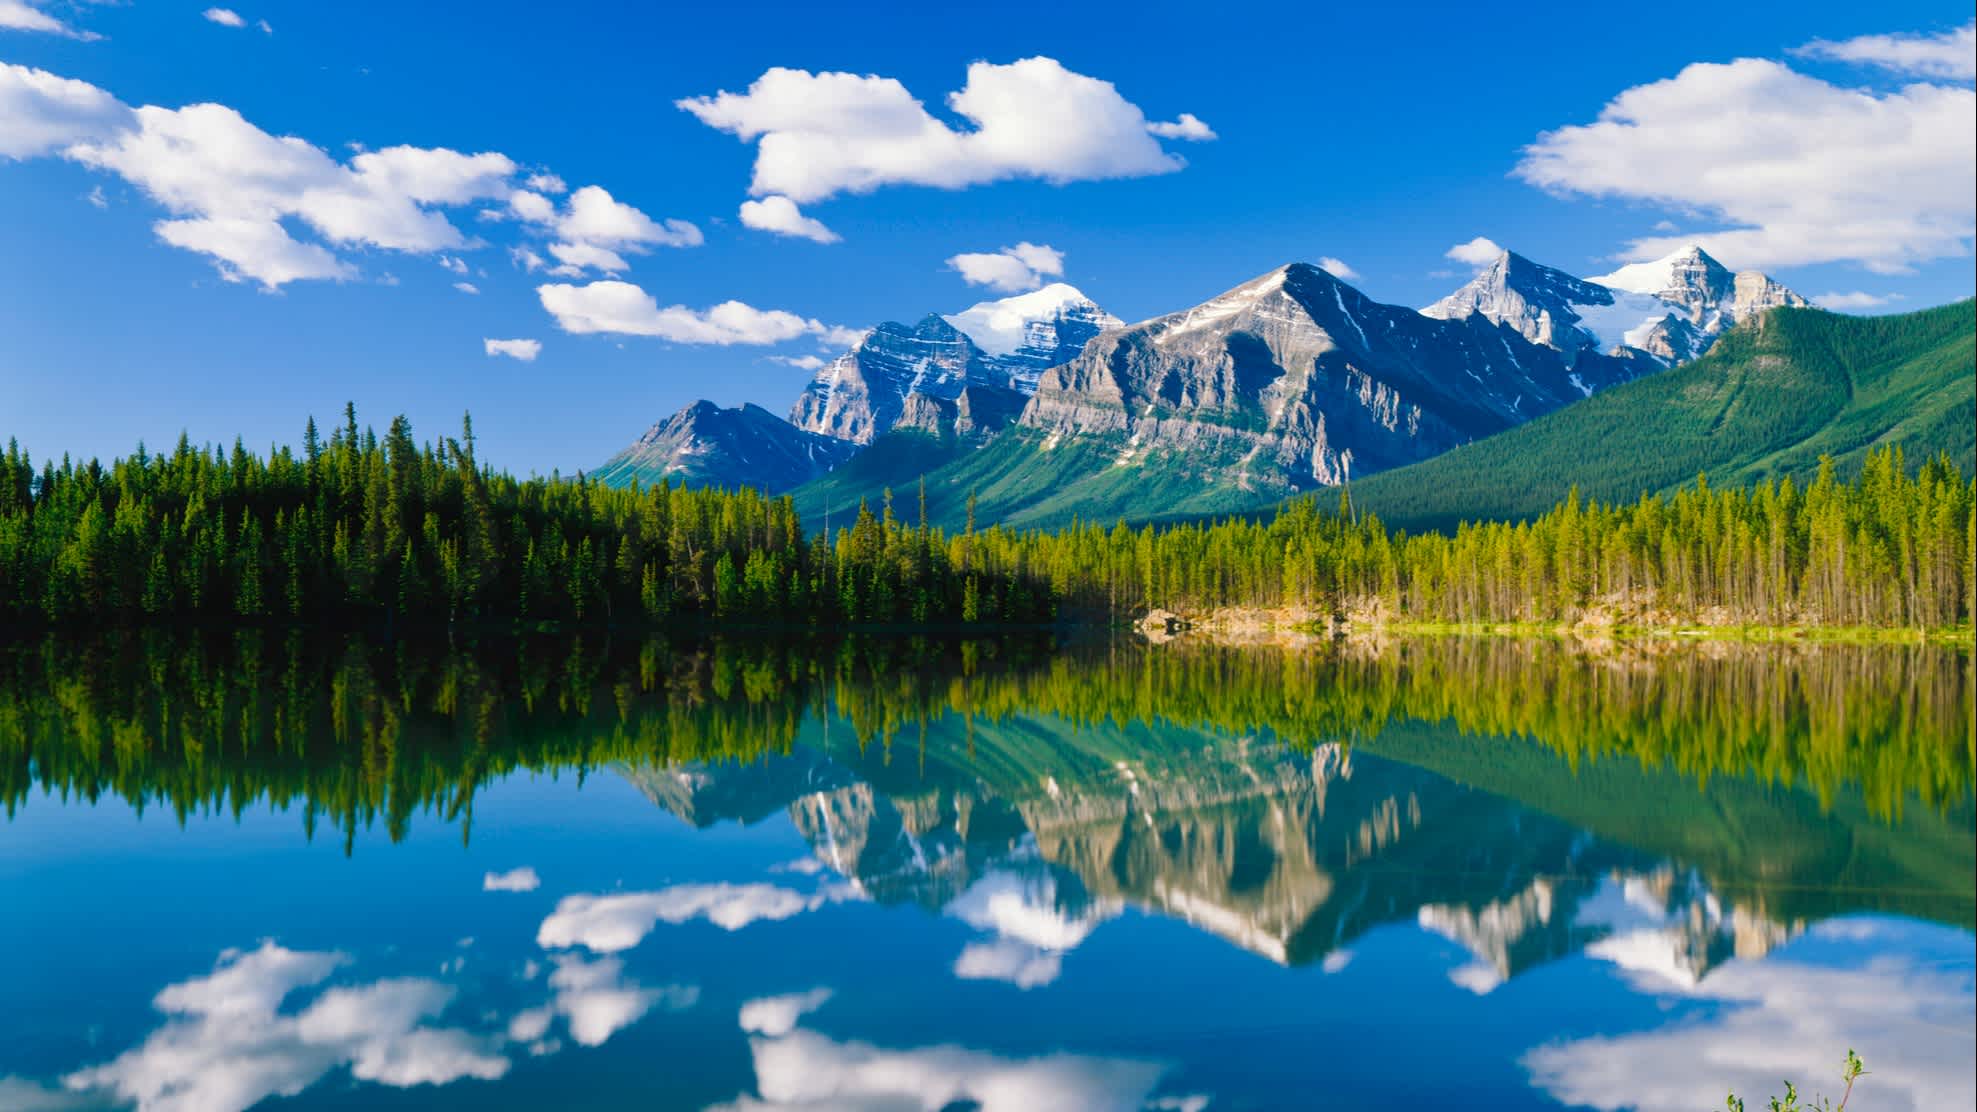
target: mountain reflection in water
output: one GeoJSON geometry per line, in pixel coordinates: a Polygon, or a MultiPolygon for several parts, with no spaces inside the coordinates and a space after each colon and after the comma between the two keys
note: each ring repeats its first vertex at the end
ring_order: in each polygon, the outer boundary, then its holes
{"type": "MultiPolygon", "coordinates": [[[[652,969],[649,938],[700,922],[742,942],[773,923],[841,953],[844,915],[939,963],[943,975],[1025,1000],[1080,999],[1121,960],[1104,939],[1140,938],[1136,966],[1223,961],[1144,925],[1161,922],[1267,960],[1248,991],[1304,992],[1311,1019],[1349,1005],[1281,979],[1297,973],[1351,979],[1367,961],[1398,984],[1432,961],[1456,999],[1490,1000],[1527,981],[1581,984],[1589,960],[1679,1020],[1657,1024],[1587,988],[1549,989],[1564,1012],[1613,1015],[1517,1036],[1495,1102],[1678,1108],[1842,1052],[1868,1026],[1906,1034],[1870,1064],[1888,1107],[1969,1103],[1970,928],[1977,923],[1969,651],[1947,646],[1660,645],[1590,654],[1556,642],[1440,640],[1282,652],[1174,644],[868,639],[819,647],[760,642],[594,644],[549,640],[434,647],[253,633],[201,639],[50,640],[0,651],[0,796],[16,821],[57,800],[168,812],[179,826],[282,809],[310,840],[333,828],[352,869],[378,869],[421,829],[452,826],[471,851],[477,804],[523,774],[621,782],[684,825],[671,873],[731,832],[788,830],[808,852],[768,870],[708,862],[667,883],[576,884],[510,859],[473,874],[490,897],[539,903],[508,989],[487,1000],[462,977],[472,939],[433,976],[361,972],[352,951],[247,934],[208,971],[144,993],[163,1021],[121,1052],[34,1072],[0,1059],[0,1107],[95,1094],[149,1108],[245,1108],[280,1093],[335,1103],[325,1077],[402,1090],[478,1080],[508,1094],[534,1072],[648,1029],[703,1040],[725,958],[652,969]]],[[[708,1072],[661,1103],[713,1103],[740,1089],[735,1106],[1250,1107],[1287,1103],[1270,1069],[1250,1062],[1238,1081],[1159,1035],[1189,1021],[1126,1015],[1024,1054],[1001,1051],[986,1027],[922,1044],[832,1027],[831,1016],[879,1018],[825,962],[806,979],[736,1001],[751,1081],[708,1072]]],[[[641,842],[617,811],[602,853],[634,861],[641,842]]],[[[1257,1022],[1292,1035],[1298,1012],[1257,1003],[1257,1022]]],[[[1349,1065],[1333,1083],[1353,1107],[1349,1065]]]]}

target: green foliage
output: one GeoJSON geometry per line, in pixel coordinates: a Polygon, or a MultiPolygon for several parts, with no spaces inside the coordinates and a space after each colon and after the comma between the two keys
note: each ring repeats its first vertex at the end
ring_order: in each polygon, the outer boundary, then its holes
{"type": "Polygon", "coordinates": [[[1909,474],[1899,449],[1871,453],[1852,483],[1838,482],[1829,463],[1808,488],[1788,479],[1744,489],[1718,489],[1703,481],[1672,496],[1651,495],[1622,506],[1585,502],[1573,491],[1562,504],[1530,522],[1465,525],[1451,535],[1391,533],[1373,514],[1322,513],[1311,498],[1291,503],[1267,524],[1242,520],[1137,530],[1081,524],[1056,533],[1028,532],[1014,537],[992,530],[984,547],[1046,579],[1065,606],[1124,618],[1157,607],[1195,615],[1222,607],[1287,608],[1316,617],[1351,611],[1375,611],[1410,621],[1470,623],[1612,621],[1651,625],[1676,623],[1944,627],[1970,621],[1973,596],[1972,538],[1977,535],[1977,486],[1940,458],[1909,474]]]}
{"type": "MultiPolygon", "coordinates": [[[[0,620],[111,621],[151,617],[310,620],[649,622],[717,617],[725,622],[860,623],[954,620],[966,590],[942,535],[863,512],[829,544],[806,536],[790,501],[744,490],[612,489],[583,478],[515,479],[479,465],[469,422],[461,435],[419,448],[402,416],[380,440],[349,411],[325,444],[310,421],[301,459],[282,447],[262,459],[236,444],[230,454],[180,443],[170,455],[137,454],[109,465],[63,461],[40,470],[11,442],[0,464],[0,620]]],[[[1001,563],[1002,549],[982,549],[968,570],[983,621],[1034,622],[1051,617],[1049,595],[1020,585],[1021,570],[1001,563]]]]}
{"type": "Polygon", "coordinates": [[[1452,528],[1460,521],[1520,519],[1543,513],[1575,486],[1588,498],[1628,501],[1645,492],[1670,492],[1703,472],[1724,486],[1791,477],[1802,485],[1817,473],[1822,456],[1831,456],[1840,475],[1852,474],[1874,450],[1897,445],[1916,460],[1945,454],[1967,472],[1977,468],[1977,377],[1977,302],[1967,301],[1905,315],[1863,318],[1811,310],[1779,309],[1729,333],[1701,360],[1606,390],[1546,416],[1415,465],[1372,476],[1354,484],[1356,501],[1409,528],[1452,528]]]}
{"type": "Polygon", "coordinates": [[[419,449],[402,417],[382,441],[346,419],[323,445],[310,428],[304,457],[197,451],[182,440],[172,455],[34,469],[13,445],[0,460],[0,620],[109,621],[165,616],[236,620],[536,621],[634,623],[716,619],[726,624],[829,625],[1047,623],[1062,612],[1117,622],[1157,607],[1193,614],[1224,607],[1291,609],[1313,619],[1360,611],[1416,622],[1581,622],[1947,627],[1971,620],[1977,487],[1944,457],[1910,471],[1899,449],[1875,450],[1845,484],[1829,459],[1805,488],[1789,478],[1736,490],[1697,486],[1616,506],[1582,500],[1576,490],[1533,522],[1466,525],[1452,533],[1400,534],[1343,501],[1337,514],[1300,499],[1265,523],[1242,520],[1133,529],[1077,522],[1058,532],[966,528],[956,536],[930,525],[943,493],[930,483],[919,494],[916,525],[900,522],[887,489],[878,515],[864,502],[828,536],[808,536],[792,501],[743,490],[606,488],[583,478],[515,480],[477,465],[468,435],[419,449]]]}

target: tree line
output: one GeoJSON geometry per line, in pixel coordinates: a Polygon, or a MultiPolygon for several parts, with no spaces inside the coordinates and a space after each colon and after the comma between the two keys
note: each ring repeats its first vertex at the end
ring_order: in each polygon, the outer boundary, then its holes
{"type": "Polygon", "coordinates": [[[582,476],[516,479],[478,463],[470,418],[457,436],[419,446],[402,416],[379,438],[348,409],[325,442],[311,420],[300,452],[194,449],[183,436],[172,453],[35,467],[11,441],[0,465],[0,619],[78,622],[170,618],[636,623],[691,621],[819,626],[1036,624],[1068,617],[1122,622],[1155,607],[1195,614],[1227,607],[1289,609],[1308,617],[1350,614],[1419,622],[1557,622],[1779,624],[1942,628],[1971,622],[1976,595],[1977,485],[1944,456],[1911,469],[1897,446],[1873,451],[1857,474],[1842,480],[1829,460],[1804,487],[1790,479],[1725,490],[1708,483],[1616,505],[1569,498],[1533,521],[1465,524],[1451,533],[1393,531],[1342,496],[1334,512],[1305,497],[1268,519],[1137,528],[1079,523],[1054,531],[976,527],[951,534],[927,524],[924,488],[910,524],[890,494],[829,535],[807,530],[788,498],[738,490],[602,486],[582,476]]]}

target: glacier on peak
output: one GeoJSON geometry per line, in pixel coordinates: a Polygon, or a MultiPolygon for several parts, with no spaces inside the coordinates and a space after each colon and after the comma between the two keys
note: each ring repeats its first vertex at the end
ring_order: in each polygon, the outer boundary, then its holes
{"type": "Polygon", "coordinates": [[[980,302],[958,313],[944,316],[947,322],[968,336],[988,356],[1008,356],[1028,345],[1035,324],[1075,318],[1097,325],[1099,330],[1122,327],[1124,323],[1102,310],[1078,289],[1066,283],[1050,283],[1032,291],[997,300],[980,302]]]}

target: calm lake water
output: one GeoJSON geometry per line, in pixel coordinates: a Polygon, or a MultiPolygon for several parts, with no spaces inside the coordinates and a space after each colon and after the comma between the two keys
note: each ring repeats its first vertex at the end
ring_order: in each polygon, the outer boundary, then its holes
{"type": "Polygon", "coordinates": [[[1967,648],[1678,645],[1584,653],[1557,644],[1450,640],[1290,652],[1170,645],[878,640],[834,645],[503,642],[433,647],[256,635],[8,643],[0,663],[0,1109],[495,1108],[1255,1109],[1260,1108],[1718,1108],[1732,1086],[1756,1107],[1788,1077],[1828,1095],[1849,1046],[1868,1062],[1855,1105],[1880,1110],[1977,1107],[1977,819],[1973,819],[1971,658],[1967,648]]]}

